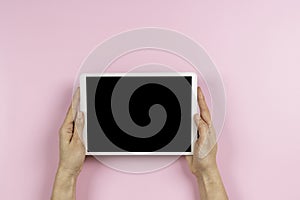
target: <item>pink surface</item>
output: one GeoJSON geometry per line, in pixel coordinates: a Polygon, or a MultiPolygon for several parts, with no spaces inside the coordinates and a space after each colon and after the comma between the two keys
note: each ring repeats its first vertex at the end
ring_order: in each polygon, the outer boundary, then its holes
{"type": "MultiPolygon", "coordinates": [[[[300,159],[299,155],[300,149],[300,83],[299,79],[300,25],[300,1],[257,0],[253,1],[157,1],[115,1],[47,1],[0,1],[0,89],[1,93],[0,104],[1,163],[0,168],[0,199],[49,199],[58,160],[58,130],[71,98],[73,81],[81,62],[95,45],[112,35],[128,29],[146,26],[154,26],[175,29],[193,38],[204,46],[222,74],[227,94],[227,115],[223,132],[219,142],[219,151],[218,158],[220,170],[229,195],[231,199],[300,199],[299,180],[300,159]]],[[[199,199],[195,180],[189,172],[184,159],[180,159],[172,165],[158,172],[140,175],[125,174],[109,169],[90,157],[86,162],[79,179],[77,189],[78,199],[148,199],[199,199]]]]}

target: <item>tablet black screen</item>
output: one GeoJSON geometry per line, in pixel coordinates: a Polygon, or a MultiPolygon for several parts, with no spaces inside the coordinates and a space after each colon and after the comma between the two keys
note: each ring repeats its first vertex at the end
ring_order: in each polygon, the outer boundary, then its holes
{"type": "Polygon", "coordinates": [[[191,85],[192,77],[188,76],[170,76],[120,77],[105,76],[101,77],[86,77],[87,105],[87,146],[88,152],[191,152],[191,102],[192,90],[191,85]]]}

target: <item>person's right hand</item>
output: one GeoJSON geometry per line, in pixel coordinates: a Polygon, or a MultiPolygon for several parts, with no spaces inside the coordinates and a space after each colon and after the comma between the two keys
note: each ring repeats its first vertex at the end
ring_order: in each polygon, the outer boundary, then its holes
{"type": "Polygon", "coordinates": [[[194,116],[194,120],[197,126],[199,134],[199,137],[195,143],[194,148],[194,156],[186,156],[190,169],[194,175],[198,176],[202,173],[211,169],[215,169],[217,167],[216,160],[217,147],[216,140],[216,136],[215,132],[208,107],[205,101],[205,98],[199,86],[197,92],[198,103],[200,110],[200,117],[198,113],[194,116]]]}

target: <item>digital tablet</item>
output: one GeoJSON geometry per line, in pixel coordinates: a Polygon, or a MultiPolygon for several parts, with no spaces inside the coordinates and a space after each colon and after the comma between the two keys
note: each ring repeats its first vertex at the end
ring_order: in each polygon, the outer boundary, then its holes
{"type": "Polygon", "coordinates": [[[193,73],[188,72],[180,73],[116,73],[94,74],[81,74],[80,79],[80,109],[85,115],[85,124],[83,134],[83,139],[86,149],[86,155],[193,155],[193,149],[194,141],[197,136],[196,126],[193,121],[193,116],[197,111],[197,76],[193,73]]]}

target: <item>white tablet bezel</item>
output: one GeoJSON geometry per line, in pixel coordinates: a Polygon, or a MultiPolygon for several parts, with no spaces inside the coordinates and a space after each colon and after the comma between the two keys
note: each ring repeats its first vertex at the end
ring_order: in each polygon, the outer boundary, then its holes
{"type": "Polygon", "coordinates": [[[197,128],[194,122],[193,117],[197,112],[197,75],[192,72],[168,72],[150,73],[105,73],[101,74],[93,73],[85,73],[80,75],[80,110],[84,113],[85,119],[85,125],[83,131],[83,140],[85,148],[86,155],[193,155],[193,151],[194,147],[195,139],[197,139],[197,128]],[[192,86],[191,101],[192,99],[191,108],[191,136],[191,152],[87,152],[87,125],[88,127],[87,120],[87,112],[86,89],[86,78],[89,77],[112,77],[117,76],[122,77],[126,76],[127,77],[144,77],[159,76],[157,77],[164,76],[192,76],[192,86]]]}

